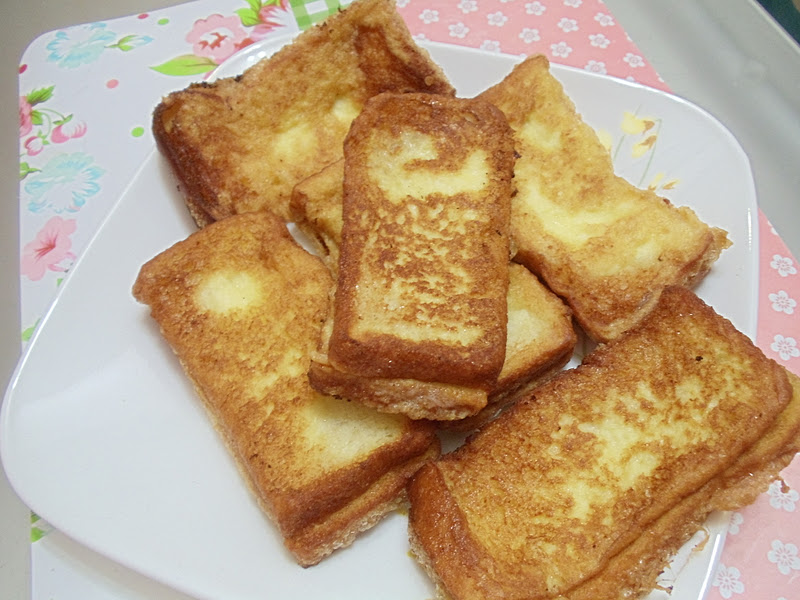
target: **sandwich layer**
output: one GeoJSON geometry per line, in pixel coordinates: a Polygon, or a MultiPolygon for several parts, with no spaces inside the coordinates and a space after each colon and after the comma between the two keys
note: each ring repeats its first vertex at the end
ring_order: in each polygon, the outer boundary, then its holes
{"type": "MultiPolygon", "coordinates": [[[[500,374],[488,393],[481,389],[408,379],[366,378],[333,369],[327,361],[328,338],[323,334],[320,351],[313,356],[309,376],[313,386],[346,398],[354,398],[383,410],[407,414],[413,418],[431,418],[430,407],[420,412],[415,405],[443,407],[437,414],[440,427],[463,430],[473,429],[488,421],[501,409],[561,369],[571,356],[577,340],[569,309],[521,264],[509,263],[509,288],[507,298],[507,336],[504,362],[500,374]],[[478,415],[473,413],[482,406],[478,415]]],[[[340,160],[298,184],[292,192],[292,220],[311,242],[334,276],[338,271],[339,247],[341,243],[344,161],[340,160]]]]}
{"type": "Polygon", "coordinates": [[[513,184],[514,149],[510,130],[501,112],[486,102],[425,94],[382,94],[369,100],[363,112],[354,120],[344,146],[343,216],[339,268],[328,359],[335,369],[366,377],[405,378],[489,389],[503,366],[506,338],[509,245],[508,225],[513,184]]]}
{"type": "Polygon", "coordinates": [[[344,10],[303,33],[271,57],[261,60],[240,76],[195,84],[166,96],[153,112],[153,132],[161,152],[170,164],[189,208],[199,227],[234,214],[267,209],[288,220],[291,189],[299,181],[342,157],[342,142],[351,123],[369,97],[385,91],[453,94],[453,89],[438,66],[415,43],[391,0],[358,0],[344,10]]]}
{"type": "MultiPolygon", "coordinates": [[[[481,430],[458,450],[423,468],[410,484],[412,537],[425,562],[451,598],[558,598],[600,574],[615,556],[642,538],[646,531],[679,504],[724,474],[779,423],[793,393],[785,371],[762,354],[751,341],[684,287],[667,287],[657,305],[640,326],[589,354],[581,366],[558,375],[481,430]]],[[[709,511],[703,506],[678,519],[696,525],[709,511]]],[[[762,467],[776,457],[755,460],[762,467]]],[[[716,508],[731,508],[722,500],[716,508]]]]}
{"type": "Polygon", "coordinates": [[[559,82],[551,75],[546,57],[536,56],[524,60],[501,82],[478,96],[501,108],[513,129],[519,158],[514,169],[517,192],[512,203],[512,235],[517,246],[516,259],[541,277],[552,291],[565,299],[586,333],[597,341],[609,341],[637,323],[656,303],[663,287],[674,284],[690,286],[705,275],[729,243],[725,231],[705,225],[688,207],[677,207],[649,190],[641,190],[615,175],[610,155],[591,128],[581,118],[559,82]]]}
{"type": "Polygon", "coordinates": [[[349,544],[358,532],[370,526],[404,499],[406,481],[423,462],[438,454],[438,442],[431,427],[317,393],[308,384],[306,373],[327,311],[331,277],[322,263],[295,243],[282,220],[268,212],[234,216],[208,226],[155,257],[143,266],[133,288],[134,297],[148,306],[164,337],[173,349],[262,507],[277,525],[286,546],[302,566],[314,564],[338,547],[349,544]]]}

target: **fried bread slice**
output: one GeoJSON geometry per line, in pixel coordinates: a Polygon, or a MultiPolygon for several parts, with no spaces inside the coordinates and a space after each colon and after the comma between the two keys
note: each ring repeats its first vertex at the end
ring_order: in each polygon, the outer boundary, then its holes
{"type": "Polygon", "coordinates": [[[270,57],[263,59],[240,76],[195,84],[166,96],[154,111],[152,129],[159,148],[168,161],[191,213],[199,227],[233,214],[268,209],[286,219],[292,186],[342,156],[342,142],[352,121],[369,97],[384,91],[454,94],[454,89],[426,51],[416,45],[392,0],[356,0],[348,8],[300,34],[295,40],[270,57]]]}
{"type": "MultiPolygon", "coordinates": [[[[438,423],[440,427],[463,430],[474,429],[486,422],[500,410],[562,368],[572,355],[577,339],[568,307],[522,265],[509,262],[509,288],[507,298],[507,334],[505,358],[501,372],[488,394],[485,408],[472,417],[438,423]]],[[[340,160],[298,184],[293,191],[291,204],[293,221],[310,240],[325,263],[335,275],[338,270],[339,248],[341,242],[342,214],[342,182],[344,174],[344,161],[340,160]]],[[[407,401],[409,395],[430,396],[424,403],[445,406],[471,406],[480,400],[476,395],[481,391],[457,386],[412,380],[391,380],[353,376],[333,369],[327,363],[327,339],[322,340],[320,353],[310,369],[311,380],[321,387],[343,397],[357,395],[388,407],[407,401]]],[[[403,409],[413,411],[413,403],[403,409]]]]}
{"type": "Polygon", "coordinates": [[[578,322],[593,339],[607,342],[636,324],[656,303],[663,287],[674,284],[690,286],[705,275],[729,243],[725,231],[705,225],[689,207],[677,207],[649,190],[639,189],[615,174],[611,158],[594,131],[583,121],[558,80],[550,72],[546,57],[533,55],[515,67],[505,79],[479,96],[502,109],[515,131],[517,149],[520,155],[515,167],[516,194],[512,204],[512,235],[519,249],[515,259],[539,275],[551,289],[570,305],[578,322]]]}
{"type": "Polygon", "coordinates": [[[381,94],[370,99],[352,125],[345,142],[342,218],[342,239],[328,359],[334,369],[363,377],[400,378],[490,389],[502,368],[506,342],[509,244],[508,223],[513,185],[514,150],[511,132],[501,112],[487,102],[426,94],[381,94]]]}
{"type": "Polygon", "coordinates": [[[602,571],[564,595],[564,600],[619,600],[636,597],[655,588],[660,574],[666,563],[695,532],[700,530],[712,511],[733,511],[752,503],[774,481],[779,479],[780,471],[790,463],[800,449],[800,378],[787,371],[793,391],[792,399],[768,432],[740,457],[734,464],[690,496],[681,500],[670,510],[647,528],[639,538],[611,559],[602,571]]]}
{"type": "MultiPolygon", "coordinates": [[[[728,471],[772,429],[794,393],[785,371],[686,287],[665,287],[655,308],[639,326],[589,354],[579,367],[559,374],[477,433],[463,447],[420,470],[410,485],[410,532],[419,557],[451,598],[555,598],[566,595],[602,572],[609,562],[632,544],[682,500],[702,490],[728,471]]],[[[680,518],[692,519],[693,510],[680,518]]],[[[720,490],[733,489],[726,482],[720,490]]]]}
{"type": "Polygon", "coordinates": [[[307,382],[306,371],[327,311],[331,277],[321,261],[297,245],[282,220],[267,211],[230,217],[202,229],[145,263],[133,287],[134,296],[148,306],[166,341],[170,344],[263,509],[277,525],[286,546],[302,566],[312,565],[337,548],[351,543],[354,537],[404,501],[406,480],[422,463],[438,454],[439,445],[431,426],[316,393],[307,382]]]}

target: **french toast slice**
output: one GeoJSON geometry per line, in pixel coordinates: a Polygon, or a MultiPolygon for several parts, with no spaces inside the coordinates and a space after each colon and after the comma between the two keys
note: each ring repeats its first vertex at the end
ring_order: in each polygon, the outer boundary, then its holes
{"type": "Polygon", "coordinates": [[[656,303],[665,285],[691,286],[702,278],[729,243],[725,231],[705,225],[689,207],[677,207],[649,190],[639,189],[615,174],[611,158],[594,131],[581,118],[559,81],[550,73],[548,60],[543,56],[531,56],[516,66],[504,80],[478,95],[504,111],[514,131],[519,157],[514,168],[517,191],[512,203],[512,235],[519,249],[515,259],[528,267],[571,306],[576,319],[590,337],[598,341],[609,341],[637,323],[656,303]]]}
{"type": "MultiPolygon", "coordinates": [[[[756,448],[776,432],[776,440],[796,425],[796,410],[789,406],[794,391],[785,370],[764,355],[753,343],[685,287],[667,286],[653,310],[637,327],[589,354],[578,368],[565,371],[536,389],[471,438],[461,448],[422,468],[410,482],[410,535],[416,553],[447,596],[455,600],[501,598],[570,598],[572,592],[598,575],[625,549],[646,541],[647,531],[662,519],[696,524],[713,508],[729,509],[752,498],[753,488],[738,496],[733,492],[751,466],[767,470],[759,485],[775,475],[777,455],[760,456],[756,448]],[[684,500],[697,494],[698,506],[670,514],[684,500]],[[794,414],[792,427],[781,427],[781,414],[794,414]]],[[[657,552],[649,558],[663,568],[667,555],[657,552]]],[[[596,598],[617,597],[616,584],[596,598]]],[[[693,531],[681,528],[682,535],[675,543],[686,541],[693,531]]],[[[785,446],[777,452],[781,457],[794,449],[785,446]]],[[[625,567],[636,561],[629,553],[625,567]]]]}
{"type": "Polygon", "coordinates": [[[487,102],[426,94],[381,94],[370,99],[361,114],[354,120],[344,144],[344,167],[341,246],[328,357],[332,369],[363,377],[419,380],[489,390],[503,366],[506,342],[509,245],[508,224],[513,183],[514,150],[511,132],[501,112],[487,102]]]}
{"type": "Polygon", "coordinates": [[[310,388],[306,374],[327,310],[332,278],[323,264],[296,244],[281,219],[266,211],[229,217],[201,229],[147,262],[141,269],[133,288],[133,296],[150,307],[151,314],[194,386],[262,508],[277,525],[286,547],[303,567],[314,564],[333,551],[352,542],[355,536],[405,501],[405,484],[413,472],[424,462],[438,455],[440,445],[430,424],[378,412],[360,405],[323,395],[310,388]]]}
{"type": "Polygon", "coordinates": [[[413,40],[392,0],[357,0],[344,10],[300,34],[295,40],[270,57],[261,60],[240,76],[195,84],[166,96],[154,110],[152,129],[158,146],[170,165],[193,218],[201,227],[221,218],[245,212],[268,209],[286,219],[291,191],[294,184],[342,156],[342,142],[352,121],[369,97],[385,91],[454,94],[454,90],[441,70],[413,40]]]}
{"type": "MultiPolygon", "coordinates": [[[[572,355],[577,339],[568,307],[522,265],[509,262],[509,288],[507,298],[507,333],[505,359],[500,374],[486,396],[486,405],[479,413],[467,418],[438,422],[440,427],[462,430],[474,429],[486,422],[501,409],[561,369],[572,355]]],[[[480,390],[416,380],[394,380],[354,376],[331,368],[326,360],[328,340],[323,337],[320,352],[313,361],[309,376],[320,387],[343,397],[357,396],[372,399],[363,401],[387,409],[404,403],[402,412],[414,411],[414,402],[408,403],[409,396],[431,396],[422,404],[446,406],[472,406],[481,401],[480,390]]],[[[342,184],[344,173],[344,161],[340,160],[298,184],[292,192],[292,220],[307,237],[333,274],[337,274],[342,224],[342,184]]]]}
{"type": "Polygon", "coordinates": [[[564,600],[613,600],[636,597],[655,588],[660,574],[667,560],[676,553],[685,541],[701,528],[712,511],[733,511],[751,503],[774,481],[779,479],[780,471],[790,463],[800,449],[800,378],[787,371],[793,391],[792,399],[768,432],[740,457],[734,464],[690,496],[681,500],[654,523],[649,526],[637,540],[613,557],[602,571],[564,595],[564,600]]]}

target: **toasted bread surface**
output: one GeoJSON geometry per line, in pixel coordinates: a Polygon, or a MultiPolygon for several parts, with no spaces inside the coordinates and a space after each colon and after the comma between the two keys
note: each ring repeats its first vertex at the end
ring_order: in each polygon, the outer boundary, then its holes
{"type": "Polygon", "coordinates": [[[410,525],[415,545],[451,598],[552,598],[564,595],[601,572],[610,560],[639,539],[647,529],[681,501],[726,472],[773,427],[793,396],[785,370],[767,358],[748,339],[687,289],[671,285],[662,292],[658,305],[639,326],[591,353],[578,368],[559,374],[477,433],[463,447],[421,470],[410,485],[410,525]]]}
{"type": "Polygon", "coordinates": [[[496,382],[489,392],[486,406],[478,414],[456,421],[451,421],[439,425],[450,429],[466,431],[480,427],[497,415],[499,411],[515,402],[559,372],[571,358],[577,342],[577,336],[572,323],[572,312],[560,299],[551,292],[523,265],[509,263],[508,319],[505,361],[496,382]]]}
{"type": "Polygon", "coordinates": [[[200,226],[234,214],[267,209],[288,220],[290,195],[293,185],[342,156],[342,143],[350,124],[368,98],[384,91],[454,94],[453,89],[439,67],[415,43],[391,0],[358,0],[344,10],[303,33],[271,57],[261,60],[240,76],[194,85],[166,96],[153,112],[153,132],[162,154],[168,159],[191,213],[200,226]]]}
{"type": "Polygon", "coordinates": [[[486,102],[425,94],[381,94],[368,101],[363,112],[355,119],[345,142],[342,238],[329,358],[334,368],[367,377],[409,378],[490,389],[503,366],[506,338],[509,242],[508,233],[514,154],[511,132],[501,112],[486,102]]]}
{"type": "Polygon", "coordinates": [[[341,243],[344,160],[340,159],[300,182],[293,188],[290,204],[291,219],[302,233],[311,241],[316,251],[336,279],[338,271],[339,249],[341,243]]]}
{"type": "Polygon", "coordinates": [[[658,578],[666,562],[690,536],[700,529],[711,512],[716,510],[731,511],[751,503],[774,481],[779,478],[780,471],[788,465],[800,449],[800,378],[786,371],[793,390],[792,400],[778,417],[767,433],[737,459],[735,463],[691,495],[682,499],[671,509],[647,528],[639,538],[611,559],[602,571],[564,595],[564,600],[619,600],[636,597],[656,587],[658,578]]]}
{"type": "MultiPolygon", "coordinates": [[[[413,380],[398,380],[360,377],[332,369],[327,360],[327,339],[321,344],[322,348],[310,370],[312,384],[331,393],[345,397],[360,396],[364,402],[373,402],[383,410],[411,413],[416,418],[431,417],[429,412],[417,412],[409,401],[409,394],[419,397],[431,396],[423,404],[443,406],[452,419],[441,419],[439,425],[462,430],[473,429],[489,420],[502,408],[562,368],[571,357],[577,338],[572,323],[570,310],[522,265],[510,262],[507,304],[507,334],[505,358],[501,372],[488,394],[478,389],[413,380]],[[485,405],[479,413],[474,415],[475,407],[485,405]]],[[[312,240],[325,263],[333,273],[337,272],[342,223],[342,183],[345,162],[341,160],[297,185],[292,193],[292,215],[297,226],[312,240]]]]}
{"type": "Polygon", "coordinates": [[[650,190],[641,190],[615,175],[611,158],[593,130],[583,121],[558,80],[551,73],[545,56],[533,56],[520,63],[503,81],[478,96],[495,104],[505,113],[515,133],[519,155],[515,169],[517,191],[512,204],[512,235],[518,247],[516,259],[541,276],[550,288],[570,305],[577,320],[591,337],[602,342],[612,339],[637,323],[655,304],[664,286],[674,284],[690,286],[704,276],[729,242],[724,231],[705,225],[688,207],[676,207],[650,190]]]}
{"type": "Polygon", "coordinates": [[[276,523],[287,547],[301,565],[312,565],[336,548],[348,544],[362,528],[368,527],[403,500],[405,482],[422,463],[439,453],[432,427],[317,393],[309,386],[306,374],[327,310],[331,278],[323,264],[296,244],[282,220],[266,211],[231,217],[203,228],[144,264],[133,287],[134,297],[147,304],[165,339],[172,347],[263,508],[276,523]]]}

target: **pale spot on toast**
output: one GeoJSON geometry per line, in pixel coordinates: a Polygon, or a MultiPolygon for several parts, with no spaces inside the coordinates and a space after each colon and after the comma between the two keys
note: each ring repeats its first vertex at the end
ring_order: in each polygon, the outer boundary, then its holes
{"type": "Polygon", "coordinates": [[[403,433],[403,418],[398,415],[378,412],[359,403],[324,395],[316,395],[304,405],[302,413],[304,424],[302,428],[302,437],[310,451],[324,452],[326,459],[326,466],[330,468],[348,464],[368,455],[384,445],[397,441],[403,433]]]}
{"type": "Polygon", "coordinates": [[[302,157],[306,159],[307,148],[313,147],[316,141],[317,135],[316,129],[309,122],[299,121],[276,133],[271,147],[274,157],[279,160],[285,161],[290,164],[302,157]]]}
{"type": "MultiPolygon", "coordinates": [[[[527,216],[536,218],[539,223],[547,223],[547,233],[571,250],[579,249],[591,239],[602,237],[611,225],[623,219],[634,212],[636,206],[633,202],[627,203],[621,200],[613,205],[604,204],[593,210],[585,206],[578,207],[571,203],[565,202],[562,196],[543,193],[538,181],[537,168],[534,163],[517,163],[517,177],[518,195],[515,199],[518,209],[524,211],[527,216]]],[[[613,266],[617,267],[621,264],[615,254],[613,266]]]]}
{"type": "Polygon", "coordinates": [[[339,97],[334,102],[331,110],[331,114],[340,121],[348,124],[358,115],[361,110],[361,106],[348,97],[339,97]]]}
{"type": "Polygon", "coordinates": [[[532,114],[530,114],[525,122],[518,130],[518,134],[524,141],[541,150],[548,151],[556,151],[562,149],[561,133],[559,129],[553,127],[549,124],[543,123],[532,114]]]}
{"type": "MultiPolygon", "coordinates": [[[[408,131],[402,133],[397,147],[392,148],[389,152],[378,152],[371,156],[368,161],[370,176],[390,201],[398,203],[409,198],[423,198],[433,195],[456,195],[462,193],[479,193],[488,183],[488,159],[485,152],[479,149],[472,152],[468,155],[460,169],[444,171],[440,168],[424,169],[424,161],[432,161],[440,158],[432,137],[413,131],[408,131]],[[404,167],[397,169],[398,163],[404,167]]],[[[456,221],[451,216],[450,221],[456,221]]]]}
{"type": "Polygon", "coordinates": [[[265,292],[263,282],[256,276],[245,271],[215,271],[206,276],[198,286],[194,294],[195,304],[201,309],[215,313],[224,314],[236,310],[240,310],[259,305],[263,300],[265,292]]]}

